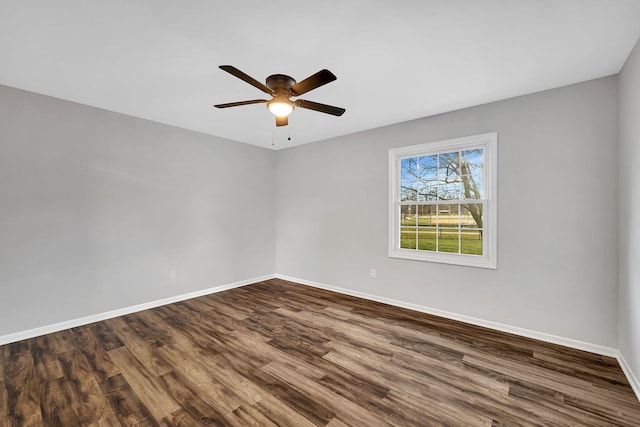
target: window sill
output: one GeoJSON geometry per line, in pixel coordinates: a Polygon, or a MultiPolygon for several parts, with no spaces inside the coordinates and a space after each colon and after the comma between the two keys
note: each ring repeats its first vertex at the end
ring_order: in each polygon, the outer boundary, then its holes
{"type": "Polygon", "coordinates": [[[407,249],[397,249],[389,251],[388,257],[412,260],[465,266],[492,269],[498,269],[495,260],[485,256],[457,254],[437,253],[407,249]]]}

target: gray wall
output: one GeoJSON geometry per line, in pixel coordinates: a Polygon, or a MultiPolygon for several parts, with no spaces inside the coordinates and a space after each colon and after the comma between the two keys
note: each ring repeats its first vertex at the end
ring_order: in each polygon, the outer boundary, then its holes
{"type": "Polygon", "coordinates": [[[536,331],[610,347],[617,348],[617,76],[613,76],[575,85],[280,151],[277,160],[277,272],[284,275],[536,331]],[[489,132],[498,131],[498,270],[491,270],[387,258],[388,152],[390,148],[489,132]],[[377,268],[377,278],[369,278],[370,268],[377,268]]]}
{"type": "Polygon", "coordinates": [[[640,40],[625,63],[619,78],[620,128],[619,175],[620,180],[619,195],[620,216],[619,229],[619,348],[636,377],[636,382],[640,377],[640,181],[638,164],[640,166],[640,40]]]}
{"type": "Polygon", "coordinates": [[[270,274],[275,271],[275,211],[274,194],[275,152],[6,87],[0,85],[0,335],[24,330],[270,274]],[[171,281],[169,271],[177,270],[177,278],[171,281]]]}
{"type": "MultiPolygon", "coordinates": [[[[618,204],[617,191],[617,76],[593,81],[280,151],[271,151],[0,86],[0,335],[63,321],[278,272],[285,275],[609,347],[617,347],[618,204]],[[499,134],[498,224],[498,270],[490,270],[387,258],[387,149],[492,131],[499,134]],[[170,269],[178,270],[178,279],[169,280],[170,269]],[[369,278],[369,269],[377,268],[377,279],[369,278]]],[[[637,330],[621,329],[621,340],[637,367],[637,330]]],[[[619,317],[625,325],[640,325],[631,304],[619,317]]],[[[637,143],[637,125],[628,120],[627,130],[637,143]]],[[[638,251],[626,251],[621,240],[621,251],[630,260],[638,251]]],[[[629,244],[640,241],[637,232],[629,244]]]]}

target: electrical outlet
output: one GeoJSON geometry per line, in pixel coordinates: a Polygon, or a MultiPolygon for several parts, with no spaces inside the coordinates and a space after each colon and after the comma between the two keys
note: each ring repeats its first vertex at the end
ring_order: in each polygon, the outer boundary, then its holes
{"type": "Polygon", "coordinates": [[[170,273],[170,279],[172,280],[176,279],[177,275],[176,270],[171,270],[170,273]]]}
{"type": "Polygon", "coordinates": [[[376,276],[376,269],[371,269],[370,272],[370,277],[375,278],[376,276]]]}

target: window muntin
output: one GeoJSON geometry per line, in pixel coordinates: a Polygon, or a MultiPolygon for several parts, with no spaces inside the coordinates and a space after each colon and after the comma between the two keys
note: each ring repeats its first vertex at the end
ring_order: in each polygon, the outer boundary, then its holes
{"type": "Polygon", "coordinates": [[[494,268],[496,264],[496,204],[495,200],[497,133],[486,134],[390,150],[390,219],[389,256],[403,258],[494,268]]]}

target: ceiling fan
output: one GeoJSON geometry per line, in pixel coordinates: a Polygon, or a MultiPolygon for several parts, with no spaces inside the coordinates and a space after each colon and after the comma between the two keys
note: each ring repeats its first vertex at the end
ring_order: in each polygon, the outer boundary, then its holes
{"type": "Polygon", "coordinates": [[[238,69],[230,65],[221,65],[219,68],[250,84],[271,96],[272,100],[258,99],[213,105],[217,108],[224,108],[261,103],[266,103],[268,108],[276,117],[276,126],[288,126],[288,116],[296,106],[340,117],[346,110],[342,108],[300,99],[294,101],[289,98],[299,96],[319,87],[336,80],[336,76],[328,70],[324,69],[297,83],[292,77],[281,74],[270,75],[266,80],[266,86],[238,69]]]}

